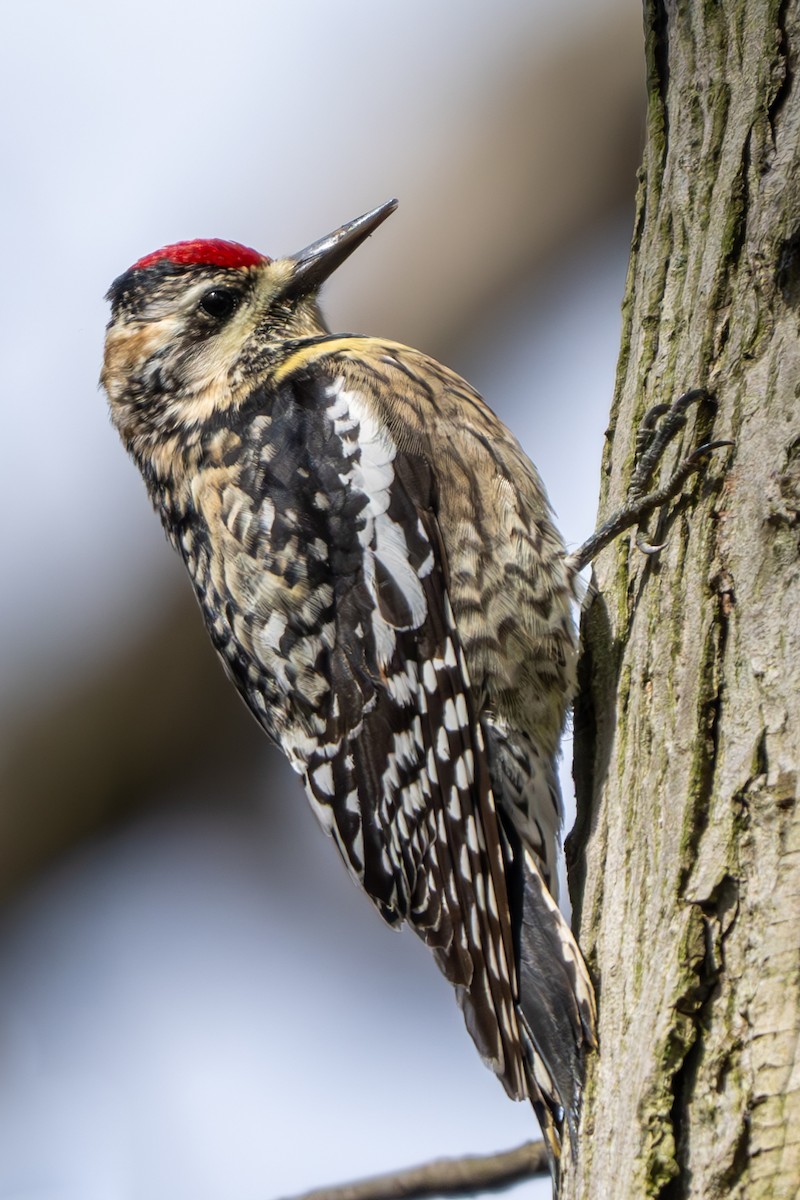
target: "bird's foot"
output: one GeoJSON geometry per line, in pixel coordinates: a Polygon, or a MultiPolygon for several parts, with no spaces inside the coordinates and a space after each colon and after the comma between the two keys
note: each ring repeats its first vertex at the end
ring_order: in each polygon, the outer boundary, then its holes
{"type": "Polygon", "coordinates": [[[695,402],[714,399],[705,388],[695,388],[683,394],[670,405],[658,404],[647,411],[636,434],[636,463],[629,487],[625,505],[604,522],[586,542],[567,558],[568,566],[577,573],[587,565],[615,538],[633,526],[637,526],[636,545],[641,552],[649,555],[657,554],[665,544],[652,544],[648,539],[645,522],[652,512],[662,507],[677,496],[687,479],[702,468],[708,457],[714,450],[732,445],[732,441],[720,440],[703,443],[687,456],[662,486],[648,492],[654,474],[668,445],[686,424],[688,408],[695,402]]]}

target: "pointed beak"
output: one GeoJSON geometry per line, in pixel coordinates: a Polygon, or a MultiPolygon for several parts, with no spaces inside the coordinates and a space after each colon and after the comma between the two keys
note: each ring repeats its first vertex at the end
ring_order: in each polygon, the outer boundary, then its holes
{"type": "Polygon", "coordinates": [[[378,227],[397,207],[397,199],[392,199],[379,207],[345,224],[327,236],[311,244],[288,260],[294,267],[283,294],[289,297],[306,295],[316,290],[378,227]]]}

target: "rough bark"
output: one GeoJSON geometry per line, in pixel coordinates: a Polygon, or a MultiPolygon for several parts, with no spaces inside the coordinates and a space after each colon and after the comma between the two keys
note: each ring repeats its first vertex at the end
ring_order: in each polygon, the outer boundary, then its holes
{"type": "Polygon", "coordinates": [[[578,1166],[567,1167],[562,1194],[567,1200],[717,1198],[788,1200],[800,1194],[800,816],[797,803],[800,719],[800,98],[796,77],[800,32],[797,4],[762,0],[645,3],[648,123],[623,321],[623,339],[601,497],[601,517],[623,502],[632,467],[635,429],[647,407],[704,384],[718,399],[693,414],[683,436],[683,453],[707,437],[735,439],[735,449],[716,456],[649,533],[668,545],[657,559],[645,559],[625,537],[603,553],[596,565],[597,595],[584,615],[585,651],[575,733],[579,818],[570,848],[579,936],[599,990],[601,1053],[590,1063],[578,1166]]]}

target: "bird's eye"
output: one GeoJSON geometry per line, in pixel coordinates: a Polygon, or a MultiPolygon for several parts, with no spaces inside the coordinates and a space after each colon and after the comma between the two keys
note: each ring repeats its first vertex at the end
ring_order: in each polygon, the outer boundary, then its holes
{"type": "Polygon", "coordinates": [[[218,320],[223,320],[230,316],[237,306],[239,299],[238,293],[228,288],[222,287],[217,287],[206,292],[200,300],[199,307],[207,314],[218,320]]]}

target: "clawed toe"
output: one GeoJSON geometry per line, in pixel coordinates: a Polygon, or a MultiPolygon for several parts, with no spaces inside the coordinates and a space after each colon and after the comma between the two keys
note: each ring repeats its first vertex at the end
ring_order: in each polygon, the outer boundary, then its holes
{"type": "Polygon", "coordinates": [[[682,461],[667,481],[654,490],[648,490],[654,473],[661,461],[667,447],[679,430],[686,425],[688,406],[702,400],[714,402],[714,398],[705,388],[699,387],[685,392],[670,405],[660,403],[652,406],[646,413],[636,433],[636,463],[627,495],[627,503],[607,521],[574,553],[568,557],[569,568],[579,571],[618,535],[633,526],[639,526],[634,544],[642,553],[650,556],[658,554],[667,543],[656,544],[649,542],[645,524],[647,517],[676,497],[688,477],[700,470],[705,459],[714,451],[735,444],[729,440],[709,441],[697,447],[682,461]]]}
{"type": "Polygon", "coordinates": [[[644,495],[669,443],[686,424],[688,408],[695,403],[713,398],[706,388],[698,387],[685,392],[669,405],[662,403],[652,406],[646,413],[638,429],[636,439],[636,462],[628,494],[631,502],[644,495]]]}

